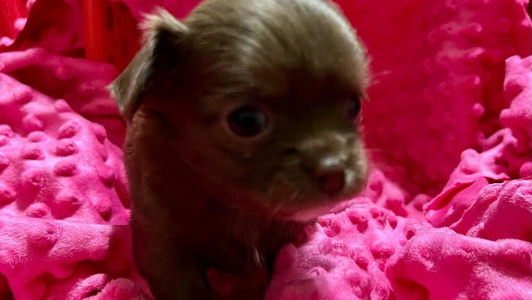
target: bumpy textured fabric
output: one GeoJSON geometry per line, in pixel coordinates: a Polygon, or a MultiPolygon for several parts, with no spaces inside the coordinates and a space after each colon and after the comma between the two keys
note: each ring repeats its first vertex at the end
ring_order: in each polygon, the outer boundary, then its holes
{"type": "MultiPolygon", "coordinates": [[[[344,210],[321,217],[300,239],[280,250],[266,300],[447,299],[532,299],[532,82],[531,23],[524,0],[397,0],[337,0],[367,47],[372,60],[373,84],[369,92],[370,101],[364,104],[364,129],[372,164],[369,183],[364,193],[346,204],[344,210]]],[[[121,149],[126,125],[104,87],[120,72],[117,56],[130,57],[136,49],[127,46],[135,41],[117,39],[105,49],[102,61],[92,61],[83,20],[85,0],[4,0],[0,2],[0,299],[34,300],[39,299],[151,299],[147,287],[135,271],[130,255],[128,194],[121,149]]],[[[103,33],[114,34],[127,26],[122,14],[138,20],[158,4],[179,17],[185,16],[199,0],[110,1],[103,33]]]]}

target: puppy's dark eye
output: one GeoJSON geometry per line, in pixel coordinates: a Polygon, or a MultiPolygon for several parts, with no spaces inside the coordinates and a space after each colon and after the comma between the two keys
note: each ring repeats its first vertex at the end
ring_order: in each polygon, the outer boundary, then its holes
{"type": "Polygon", "coordinates": [[[267,128],[267,118],[264,112],[263,112],[258,108],[254,106],[250,105],[246,105],[238,108],[229,114],[227,122],[231,131],[239,136],[244,137],[252,137],[259,134],[267,128]]]}
{"type": "Polygon", "coordinates": [[[347,107],[347,114],[349,119],[355,119],[359,116],[361,109],[361,104],[360,100],[358,96],[353,96],[348,100],[347,107]]]}

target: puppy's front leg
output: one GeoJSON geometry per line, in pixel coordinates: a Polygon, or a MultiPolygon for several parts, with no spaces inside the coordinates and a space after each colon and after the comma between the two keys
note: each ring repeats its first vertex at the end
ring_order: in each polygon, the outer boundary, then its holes
{"type": "Polygon", "coordinates": [[[183,248],[186,242],[175,235],[169,232],[170,228],[154,225],[146,226],[146,223],[140,222],[134,218],[131,225],[133,234],[133,252],[135,257],[136,265],[140,273],[146,280],[150,286],[153,296],[158,300],[188,300],[203,299],[207,300],[212,298],[212,294],[205,280],[204,267],[199,260],[183,248]]]}

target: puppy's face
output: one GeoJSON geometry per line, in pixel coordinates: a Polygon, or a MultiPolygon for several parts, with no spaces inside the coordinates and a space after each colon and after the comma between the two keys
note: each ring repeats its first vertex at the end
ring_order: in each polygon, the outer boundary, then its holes
{"type": "Polygon", "coordinates": [[[185,172],[209,194],[230,206],[258,210],[278,218],[308,220],[326,212],[334,205],[355,195],[365,183],[366,163],[359,128],[361,101],[366,82],[366,65],[363,51],[349,25],[333,7],[319,0],[284,1],[280,0],[215,0],[205,2],[182,25],[164,13],[150,19],[151,45],[112,86],[113,91],[127,116],[129,111],[134,123],[133,112],[139,108],[148,113],[138,114],[155,122],[164,122],[168,128],[167,135],[169,157],[183,163],[187,168],[175,172],[185,172]],[[142,81],[144,87],[133,96],[120,84],[145,75],[149,83],[142,81]],[[140,72],[138,65],[146,65],[148,60],[150,67],[140,72]]]}

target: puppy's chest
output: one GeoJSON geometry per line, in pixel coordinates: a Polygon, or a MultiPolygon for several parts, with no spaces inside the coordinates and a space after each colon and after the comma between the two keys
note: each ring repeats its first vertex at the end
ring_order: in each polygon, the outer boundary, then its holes
{"type": "Polygon", "coordinates": [[[264,219],[257,215],[251,215],[241,214],[233,212],[213,210],[213,216],[204,221],[209,223],[201,229],[201,234],[196,236],[200,248],[210,245],[210,251],[217,253],[221,260],[225,260],[236,259],[235,264],[242,264],[252,268],[260,267],[272,260],[279,249],[284,244],[293,240],[302,227],[291,224],[268,220],[264,219]]]}

